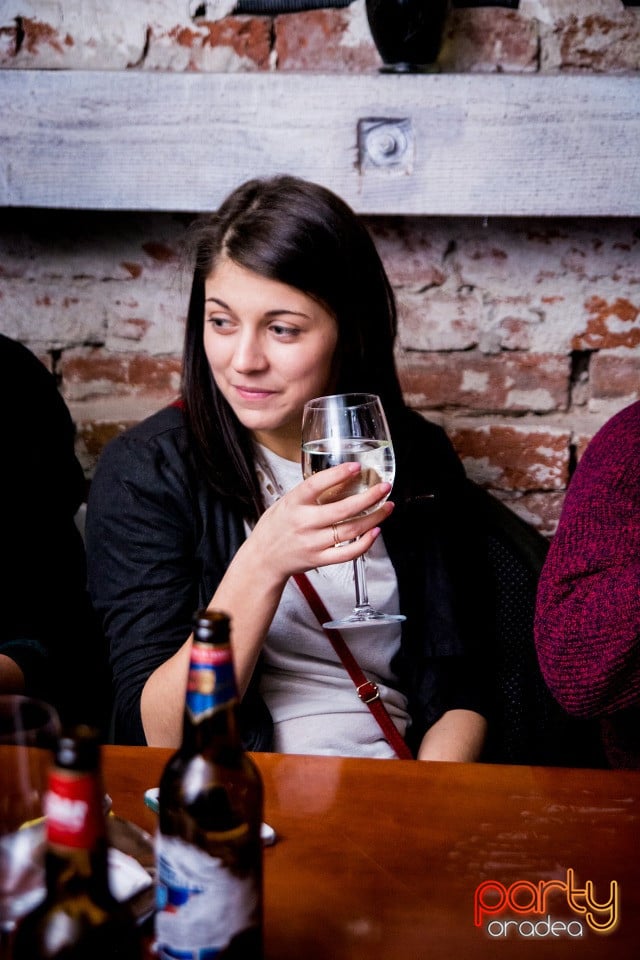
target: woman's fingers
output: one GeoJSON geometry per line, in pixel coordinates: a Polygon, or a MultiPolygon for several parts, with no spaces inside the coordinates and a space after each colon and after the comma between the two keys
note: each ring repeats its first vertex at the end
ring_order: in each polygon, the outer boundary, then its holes
{"type": "Polygon", "coordinates": [[[378,483],[359,492],[353,492],[353,486],[360,480],[360,466],[356,463],[347,463],[319,472],[296,486],[268,508],[258,521],[250,538],[257,551],[263,556],[267,554],[271,557],[270,571],[278,580],[293,573],[325,565],[349,561],[367,550],[380,533],[380,525],[393,510],[393,503],[386,499],[391,488],[390,483],[378,483]]]}
{"type": "Polygon", "coordinates": [[[371,511],[378,503],[387,497],[391,489],[391,484],[387,482],[379,482],[371,485],[371,470],[364,478],[359,463],[349,462],[321,471],[304,481],[309,495],[318,505],[335,504],[339,510],[332,516],[332,520],[339,523],[366,511],[371,511]]]}
{"type": "Polygon", "coordinates": [[[385,501],[379,508],[369,513],[349,517],[342,521],[336,521],[331,524],[331,530],[334,536],[334,540],[337,538],[341,544],[345,542],[364,537],[367,533],[380,524],[388,517],[394,508],[393,502],[385,501]]]}
{"type": "Polygon", "coordinates": [[[353,462],[347,462],[318,472],[310,476],[305,482],[305,486],[313,502],[323,504],[339,500],[357,491],[361,483],[361,469],[360,464],[353,462]]]}

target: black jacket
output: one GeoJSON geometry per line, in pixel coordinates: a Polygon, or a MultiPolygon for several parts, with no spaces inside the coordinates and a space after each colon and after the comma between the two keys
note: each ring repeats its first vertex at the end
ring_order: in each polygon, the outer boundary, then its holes
{"type": "MultiPolygon", "coordinates": [[[[245,537],[241,514],[200,481],[188,449],[186,426],[179,406],[167,407],[119,436],[104,449],[92,483],[87,509],[86,536],[90,593],[110,646],[115,689],[113,735],[116,742],[145,743],[140,713],[140,694],[149,675],[178,649],[189,635],[194,611],[208,604],[229,562],[245,537]]],[[[398,468],[392,497],[397,507],[383,525],[383,537],[398,578],[401,611],[406,615],[396,667],[412,720],[408,738],[415,751],[424,733],[447,709],[464,708],[487,713],[489,698],[483,651],[490,620],[483,613],[485,598],[483,548],[463,468],[443,430],[409,410],[393,436],[398,468]]],[[[248,749],[271,749],[270,718],[253,682],[243,701],[244,740],[248,749]]]]}
{"type": "Polygon", "coordinates": [[[0,537],[3,573],[0,579],[0,651],[13,659],[21,668],[25,679],[25,693],[51,700],[65,722],[84,722],[106,728],[109,683],[105,671],[107,663],[86,590],[85,551],[74,517],[85,496],[85,478],[74,449],[74,423],[50,371],[24,345],[0,334],[0,402],[5,413],[3,435],[3,459],[0,474],[0,537]]]}

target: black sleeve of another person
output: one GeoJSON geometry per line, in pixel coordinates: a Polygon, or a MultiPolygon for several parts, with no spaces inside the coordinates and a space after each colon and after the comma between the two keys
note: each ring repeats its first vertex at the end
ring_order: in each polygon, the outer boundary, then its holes
{"type": "Polygon", "coordinates": [[[85,494],[85,478],[74,449],[75,427],[53,376],[32,352],[19,343],[0,334],[0,397],[4,419],[2,467],[0,471],[0,556],[3,572],[0,578],[0,651],[13,658],[25,675],[26,693],[41,696],[55,704],[64,722],[86,722],[104,726],[107,707],[108,685],[106,661],[86,591],[85,548],[74,518],[85,494]]]}

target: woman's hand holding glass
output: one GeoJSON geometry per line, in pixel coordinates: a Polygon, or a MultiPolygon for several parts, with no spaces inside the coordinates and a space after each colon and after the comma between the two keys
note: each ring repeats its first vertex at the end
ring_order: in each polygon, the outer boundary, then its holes
{"type": "MultiPolygon", "coordinates": [[[[389,494],[395,475],[395,458],[389,429],[380,399],[377,395],[366,393],[348,393],[317,397],[305,403],[302,426],[302,458],[303,476],[309,477],[323,473],[336,464],[354,461],[360,464],[361,470],[352,483],[356,490],[381,489],[380,481],[385,481],[386,492],[382,496],[382,501],[375,501],[368,509],[375,510],[389,494]]],[[[350,616],[324,623],[325,627],[335,628],[398,622],[406,618],[400,614],[387,614],[376,609],[369,603],[364,556],[365,550],[354,556],[355,605],[350,616]]],[[[345,526],[340,531],[334,526],[335,545],[339,546],[353,532],[345,526]]],[[[347,495],[349,487],[330,492],[331,499],[347,495]]],[[[351,518],[358,520],[358,513],[351,518]]]]}
{"type": "Polygon", "coordinates": [[[304,480],[274,503],[261,515],[251,536],[252,546],[263,559],[268,558],[264,565],[282,583],[293,574],[328,565],[351,561],[369,549],[379,534],[379,526],[393,510],[393,503],[387,500],[391,485],[385,481],[354,493],[353,486],[361,487],[360,480],[361,469],[359,464],[350,462],[327,469],[304,480]]]}
{"type": "Polygon", "coordinates": [[[329,547],[339,546],[341,550],[337,557],[333,551],[329,558],[329,563],[337,563],[355,559],[364,553],[378,536],[380,523],[393,511],[393,504],[387,500],[392,486],[389,481],[379,480],[371,485],[365,476],[366,468],[356,461],[348,461],[343,464],[314,473],[304,481],[315,497],[315,503],[323,509],[318,515],[322,531],[329,523],[333,540],[329,547]],[[362,541],[367,534],[371,534],[366,543],[362,541]],[[343,466],[348,471],[345,476],[342,471],[343,466]],[[331,505],[331,510],[324,509],[331,505]]]}

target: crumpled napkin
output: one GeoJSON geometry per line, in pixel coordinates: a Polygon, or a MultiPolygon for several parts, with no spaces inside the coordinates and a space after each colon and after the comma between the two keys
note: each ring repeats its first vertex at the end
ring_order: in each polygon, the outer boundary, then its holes
{"type": "Polygon", "coordinates": [[[114,847],[110,847],[108,852],[109,872],[109,879],[111,890],[115,898],[120,901],[126,901],[144,889],[152,885],[152,878],[145,868],[134,858],[114,847]]]}

